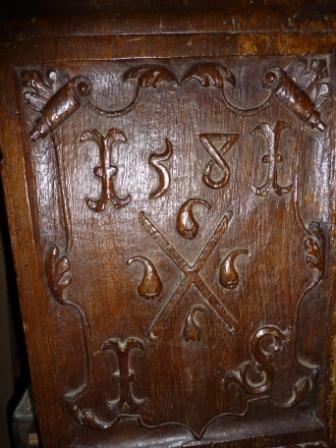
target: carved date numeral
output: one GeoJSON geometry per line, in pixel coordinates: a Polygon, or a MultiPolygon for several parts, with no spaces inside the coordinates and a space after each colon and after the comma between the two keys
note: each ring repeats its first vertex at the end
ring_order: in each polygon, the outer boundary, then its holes
{"type": "Polygon", "coordinates": [[[164,152],[160,153],[153,153],[149,158],[149,162],[156,170],[159,176],[159,185],[155,190],[150,193],[150,199],[156,199],[162,196],[168,190],[170,183],[170,175],[168,170],[166,166],[162,162],[168,161],[172,157],[173,153],[173,148],[172,144],[168,138],[165,139],[166,148],[164,152]]]}
{"type": "Polygon", "coordinates": [[[224,156],[232,147],[239,137],[239,134],[200,134],[200,141],[208,153],[212,158],[205,167],[203,174],[203,182],[209,187],[213,189],[220,189],[224,187],[228,184],[230,177],[230,169],[224,158],[224,156]],[[217,180],[213,180],[213,170],[215,163],[223,173],[221,178],[217,180]]]}

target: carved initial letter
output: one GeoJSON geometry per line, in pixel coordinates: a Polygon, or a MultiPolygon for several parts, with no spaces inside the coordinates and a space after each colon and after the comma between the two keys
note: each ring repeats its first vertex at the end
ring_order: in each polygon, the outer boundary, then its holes
{"type": "Polygon", "coordinates": [[[103,211],[109,199],[111,201],[115,208],[120,208],[128,204],[132,196],[128,195],[124,198],[119,198],[116,193],[113,181],[113,177],[117,175],[118,171],[117,167],[111,164],[112,147],[115,142],[127,142],[127,139],[124,133],[117,129],[113,128],[108,131],[107,137],[103,137],[97,130],[88,131],[82,134],[80,140],[81,142],[94,141],[97,145],[99,149],[100,165],[94,168],[94,173],[101,181],[101,195],[99,199],[95,200],[90,198],[86,198],[86,201],[89,208],[97,212],[103,211]]]}
{"type": "Polygon", "coordinates": [[[132,384],[135,380],[135,374],[129,366],[129,360],[131,352],[136,349],[143,351],[144,347],[141,340],[134,338],[130,338],[123,342],[119,341],[118,339],[112,338],[105,342],[102,347],[102,351],[113,350],[118,358],[119,369],[114,374],[114,380],[120,384],[120,392],[119,397],[115,400],[109,400],[108,404],[111,410],[117,410],[120,412],[134,412],[138,407],[144,403],[146,399],[141,399],[134,397],[132,389],[132,384]]]}
{"type": "Polygon", "coordinates": [[[265,154],[262,158],[262,162],[269,165],[267,178],[263,185],[259,187],[252,187],[257,195],[265,196],[272,187],[276,194],[280,196],[291,191],[293,185],[283,186],[279,185],[278,180],[277,165],[283,161],[283,157],[279,152],[279,146],[281,134],[283,130],[289,128],[288,124],[282,121],[278,121],[273,130],[266,122],[259,125],[252,131],[252,135],[259,133],[265,137],[267,144],[268,154],[265,154]]]}

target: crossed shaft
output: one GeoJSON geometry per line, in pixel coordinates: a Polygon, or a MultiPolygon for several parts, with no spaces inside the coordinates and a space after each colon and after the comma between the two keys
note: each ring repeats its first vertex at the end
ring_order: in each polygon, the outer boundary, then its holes
{"type": "Polygon", "coordinates": [[[185,276],[182,280],[172,296],[165,301],[161,309],[149,327],[149,337],[153,339],[157,338],[158,328],[167,319],[181,299],[187,292],[190,287],[194,284],[202,295],[206,303],[223,323],[226,330],[231,334],[235,334],[237,321],[230,312],[217,298],[209,289],[200,276],[199,273],[203,266],[218,243],[227,228],[232,215],[231,211],[226,214],[218,225],[215,231],[203,249],[194,265],[190,266],[161,233],[149,219],[144,212],[140,212],[139,217],[139,221],[148,233],[156,242],[159,246],[175,263],[185,276]]]}

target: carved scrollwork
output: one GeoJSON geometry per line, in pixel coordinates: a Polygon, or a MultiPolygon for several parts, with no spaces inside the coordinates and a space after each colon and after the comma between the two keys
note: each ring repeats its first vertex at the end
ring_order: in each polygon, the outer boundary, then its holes
{"type": "Polygon", "coordinates": [[[86,359],[86,365],[84,381],[76,391],[65,394],[64,398],[67,408],[74,418],[79,422],[85,422],[90,421],[94,427],[95,422],[94,413],[90,410],[86,410],[82,412],[77,405],[77,400],[88,390],[91,377],[91,360],[90,356],[91,350],[90,348],[89,323],[83,310],[76,302],[65,296],[65,291],[70,285],[72,281],[70,261],[67,255],[62,255],[58,247],[54,245],[48,252],[46,258],[46,271],[48,286],[51,293],[54,298],[59,304],[70,308],[76,313],[80,320],[83,337],[84,347],[86,359]]]}
{"type": "Polygon", "coordinates": [[[68,257],[65,255],[61,255],[58,247],[54,246],[47,255],[46,264],[46,269],[48,286],[54,298],[61,304],[67,304],[63,297],[63,294],[66,288],[70,285],[72,280],[70,270],[70,263],[68,257]]]}
{"type": "Polygon", "coordinates": [[[138,66],[132,67],[125,71],[122,78],[123,82],[128,81],[136,81],[136,87],[132,100],[124,107],[116,110],[112,109],[107,110],[92,103],[92,100],[89,104],[90,108],[101,115],[111,118],[117,117],[129,113],[136,105],[140,90],[140,88],[157,88],[160,83],[167,82],[178,83],[176,76],[166,67],[159,65],[142,65],[138,66]]]}
{"type": "Polygon", "coordinates": [[[45,78],[36,70],[22,71],[21,76],[21,83],[27,89],[24,94],[27,106],[40,112],[41,116],[36,122],[30,136],[33,141],[44,137],[59,126],[77,110],[82,104],[86,104],[94,111],[109,118],[117,117],[128,113],[135,107],[141,88],[156,88],[162,82],[178,84],[195,79],[204,87],[213,87],[221,89],[222,95],[227,107],[235,113],[248,115],[256,113],[269,105],[272,94],[287,108],[293,112],[298,118],[312,127],[323,131],[325,126],[317,110],[325,100],[329,92],[329,80],[328,67],[324,59],[309,59],[298,64],[288,67],[286,72],[281,66],[267,69],[263,75],[262,84],[269,92],[261,103],[253,107],[237,106],[229,99],[225,89],[227,84],[234,88],[236,84],[235,76],[227,67],[217,62],[203,62],[195,64],[179,80],[173,71],[162,65],[150,64],[131,67],[125,71],[122,77],[123,82],[131,81],[136,83],[135,91],[132,99],[127,105],[119,109],[105,109],[97,105],[90,99],[92,88],[92,84],[90,80],[82,76],[77,76],[62,84],[56,71],[52,70],[47,73],[45,78]]]}
{"type": "Polygon", "coordinates": [[[226,67],[221,64],[214,62],[202,62],[192,66],[187,73],[183,76],[182,81],[188,81],[194,79],[200,82],[203,87],[213,87],[218,88],[221,90],[224,101],[227,107],[232,111],[238,114],[249,115],[256,113],[268,106],[269,99],[271,98],[271,94],[266,95],[265,99],[259,104],[253,107],[245,107],[234,104],[229,98],[225,89],[225,84],[229,84],[234,88],[236,85],[236,80],[232,72],[226,67]]]}
{"type": "Polygon", "coordinates": [[[153,153],[149,158],[149,162],[152,167],[156,170],[159,176],[159,185],[155,190],[150,193],[150,199],[156,199],[160,197],[166,193],[170,185],[170,175],[168,170],[164,164],[163,166],[163,162],[168,161],[172,157],[173,153],[173,148],[172,144],[167,137],[165,140],[166,149],[161,153],[153,153]]]}
{"type": "MultiPolygon", "coordinates": [[[[90,385],[90,366],[92,356],[89,324],[81,307],[66,296],[65,292],[72,282],[69,257],[69,245],[67,241],[64,253],[55,245],[46,256],[46,267],[48,287],[55,300],[61,305],[66,305],[75,309],[80,317],[83,331],[88,370],[83,385],[74,393],[69,393],[65,398],[68,409],[79,424],[94,429],[105,430],[113,427],[123,415],[133,414],[147,399],[135,397],[133,390],[133,384],[137,378],[130,365],[131,353],[135,350],[144,351],[144,344],[140,339],[129,338],[124,341],[114,338],[107,340],[102,347],[103,352],[113,351],[118,365],[112,380],[119,384],[119,396],[105,401],[110,413],[108,420],[101,419],[93,409],[80,407],[79,400],[87,391],[90,385]]],[[[118,110],[105,110],[93,105],[89,98],[91,91],[91,82],[84,77],[76,77],[63,84],[54,71],[48,73],[45,80],[37,71],[22,72],[22,84],[26,87],[25,98],[27,106],[42,113],[31,134],[31,139],[36,140],[52,133],[85,102],[93,109],[110,118],[127,113],[135,106],[140,88],[156,88],[162,82],[178,83],[176,76],[164,66],[145,66],[130,67],[124,74],[122,80],[136,83],[135,96],[126,108],[118,110]]],[[[200,272],[229,226],[232,213],[228,212],[219,223],[194,264],[189,264],[145,214],[141,211],[138,220],[147,233],[180,270],[182,279],[173,293],[163,302],[149,327],[148,336],[155,339],[176,306],[193,286],[197,289],[205,305],[195,304],[188,312],[183,323],[181,337],[188,343],[198,343],[202,338],[201,315],[210,309],[219,318],[230,335],[237,335],[238,321],[214,294],[203,279],[200,272]]],[[[248,394],[258,398],[266,398],[274,407],[291,408],[304,400],[312,391],[319,369],[315,369],[295,381],[287,400],[277,402],[270,397],[275,375],[274,355],[288,342],[289,330],[283,330],[274,325],[266,325],[254,331],[249,342],[250,358],[223,375],[222,382],[225,388],[235,384],[248,394]]],[[[306,89],[285,70],[277,67],[265,73],[264,82],[274,96],[302,121],[321,131],[325,128],[313,99],[321,95],[325,100],[326,84],[322,83],[319,89],[316,76],[306,89]]],[[[112,164],[112,148],[115,142],[127,143],[125,133],[113,127],[105,136],[96,130],[86,131],[81,138],[81,142],[94,141],[99,149],[99,166],[94,167],[93,173],[101,182],[101,193],[98,199],[86,198],[87,206],[97,212],[104,210],[109,200],[115,208],[124,207],[132,199],[129,194],[123,198],[118,197],[113,181],[118,172],[118,167],[112,164]]],[[[200,134],[200,141],[212,158],[207,164],[203,172],[203,181],[209,188],[222,189],[229,182],[230,169],[223,156],[238,139],[238,134],[200,134]],[[225,144],[219,148],[213,144],[212,138],[217,136],[228,138],[225,144]],[[221,170],[223,176],[217,181],[213,175],[216,168],[221,170]]],[[[261,160],[269,166],[266,182],[254,189],[257,195],[265,195],[272,189],[280,196],[292,190],[292,185],[282,186],[277,182],[278,166],[282,161],[282,155],[278,152],[281,133],[288,125],[278,121],[273,129],[265,123],[253,130],[264,134],[269,152],[261,160]]],[[[225,67],[219,64],[201,63],[192,67],[181,81],[196,79],[205,87],[222,88],[223,96],[230,109],[243,114],[255,113],[268,105],[270,97],[255,108],[240,108],[230,103],[225,92],[227,85],[235,86],[235,76],[225,67]]],[[[319,282],[325,270],[325,236],[321,225],[313,220],[307,229],[303,224],[305,258],[307,266],[318,271],[313,281],[299,299],[298,310],[303,297],[319,282]]],[[[128,265],[140,262],[144,269],[143,277],[137,288],[139,295],[149,300],[159,297],[164,289],[157,269],[149,258],[137,255],[128,259],[128,265]]],[[[203,199],[193,198],[183,203],[177,213],[176,230],[183,238],[191,240],[197,236],[200,226],[193,214],[193,207],[200,204],[210,211],[211,205],[203,199]]],[[[173,149],[170,139],[166,138],[164,152],[151,154],[149,162],[159,174],[159,186],[149,194],[151,199],[160,198],[170,187],[170,174],[164,163],[172,157],[173,149]]],[[[237,249],[230,252],[221,263],[219,269],[219,282],[226,290],[235,289],[239,283],[239,276],[235,264],[236,256],[243,254],[248,255],[247,249],[237,249]]],[[[61,184],[62,207],[66,229],[69,215],[65,204],[66,192],[61,184]]],[[[56,163],[61,167],[55,143],[56,163]]],[[[67,240],[70,232],[66,230],[67,240]]]]}
{"type": "Polygon", "coordinates": [[[305,400],[312,391],[314,386],[314,383],[316,379],[318,374],[317,370],[313,370],[309,375],[299,378],[295,383],[293,387],[289,398],[282,402],[277,401],[269,399],[270,403],[277,407],[286,408],[291,408],[295,406],[299,403],[305,400]]]}
{"type": "Polygon", "coordinates": [[[202,199],[196,198],[192,198],[183,203],[178,212],[176,222],[176,227],[177,231],[183,238],[188,239],[193,239],[197,236],[199,229],[199,225],[194,216],[193,211],[193,207],[196,205],[201,205],[205,207],[209,210],[211,209],[211,205],[206,201],[202,199]]]}
{"type": "Polygon", "coordinates": [[[140,296],[150,300],[154,299],[160,296],[163,288],[162,282],[158,273],[154,265],[148,258],[141,256],[136,256],[129,259],[127,263],[129,265],[135,262],[140,262],[144,267],[145,271],[141,282],[138,287],[138,292],[140,296]]]}
{"type": "Polygon", "coordinates": [[[207,87],[211,86],[220,88],[224,87],[225,82],[227,82],[234,86],[236,85],[236,81],[234,76],[231,71],[224,66],[218,63],[208,62],[202,63],[204,62],[193,65],[188,72],[183,76],[182,81],[188,81],[192,79],[195,79],[200,82],[203,87],[207,87]]]}
{"type": "Polygon", "coordinates": [[[129,69],[125,72],[123,76],[123,80],[136,79],[139,86],[147,88],[150,87],[157,88],[158,84],[164,81],[169,82],[177,83],[177,79],[174,73],[165,67],[160,65],[145,65],[133,67],[129,69]]]}
{"type": "Polygon", "coordinates": [[[226,388],[233,383],[237,384],[241,388],[248,394],[259,395],[269,390],[273,384],[275,372],[273,362],[273,357],[275,352],[281,350],[286,342],[288,342],[289,330],[281,330],[277,327],[273,325],[267,325],[256,330],[252,335],[250,339],[249,349],[252,359],[242,362],[237,369],[229,371],[224,375],[223,382],[224,387],[226,388]],[[272,341],[268,345],[264,344],[265,340],[272,341]]]}

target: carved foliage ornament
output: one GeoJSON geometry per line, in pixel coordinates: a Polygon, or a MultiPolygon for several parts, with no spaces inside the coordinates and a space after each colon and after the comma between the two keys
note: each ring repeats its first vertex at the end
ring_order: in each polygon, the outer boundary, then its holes
{"type": "MultiPolygon", "coordinates": [[[[21,72],[21,82],[25,90],[24,96],[27,106],[41,113],[41,117],[36,122],[30,136],[33,141],[44,137],[58,127],[78,109],[81,105],[85,104],[96,112],[107,117],[112,118],[128,113],[134,108],[138,97],[140,88],[156,88],[162,82],[169,82],[175,84],[181,84],[195,79],[205,88],[213,87],[221,90],[225,103],[229,109],[236,113],[243,114],[253,114],[268,106],[272,95],[300,120],[321,131],[325,130],[325,124],[321,119],[318,109],[325,99],[328,93],[328,67],[323,64],[323,60],[313,59],[309,67],[304,70],[301,61],[299,67],[288,66],[288,73],[282,67],[275,67],[266,70],[261,81],[267,93],[262,103],[250,108],[245,108],[234,104],[229,99],[225,90],[225,85],[237,86],[234,74],[228,68],[217,62],[204,62],[193,65],[179,80],[171,70],[161,65],[143,65],[132,67],[124,72],[122,80],[135,82],[136,86],[134,96],[128,105],[120,109],[114,110],[106,110],[93,103],[91,98],[92,84],[90,80],[81,76],[75,77],[61,84],[56,71],[48,71],[44,79],[40,72],[33,70],[21,72]]],[[[216,163],[222,163],[219,157],[216,163]]]]}

